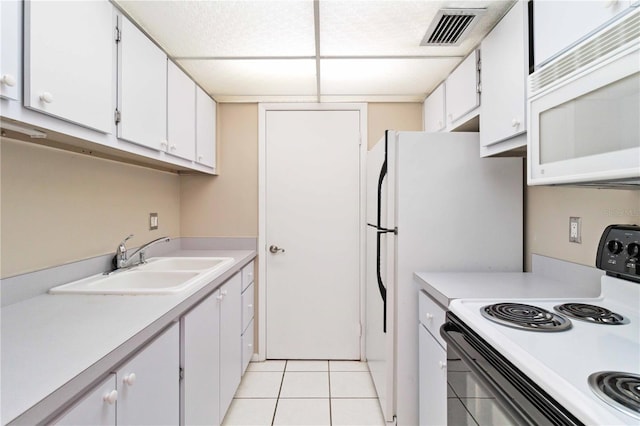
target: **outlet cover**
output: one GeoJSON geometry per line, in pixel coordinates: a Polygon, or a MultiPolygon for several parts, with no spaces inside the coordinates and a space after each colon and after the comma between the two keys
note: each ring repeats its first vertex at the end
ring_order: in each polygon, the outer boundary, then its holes
{"type": "Polygon", "coordinates": [[[158,213],[150,213],[149,220],[149,229],[152,230],[157,230],[158,228],[158,213]]]}
{"type": "Polygon", "coordinates": [[[569,241],[575,243],[581,244],[581,217],[570,217],[569,226],[570,224],[569,231],[569,241]]]}

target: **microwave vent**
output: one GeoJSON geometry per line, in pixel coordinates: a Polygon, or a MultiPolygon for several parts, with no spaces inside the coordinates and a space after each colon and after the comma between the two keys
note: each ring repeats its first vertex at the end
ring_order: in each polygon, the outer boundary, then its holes
{"type": "Polygon", "coordinates": [[[457,46],[463,42],[466,36],[476,23],[479,15],[483,13],[485,9],[443,9],[439,10],[430,25],[419,46],[457,46]]]}
{"type": "Polygon", "coordinates": [[[640,44],[640,11],[629,13],[629,14],[577,45],[569,49],[530,75],[529,80],[529,98],[549,87],[565,80],[578,70],[597,62],[603,62],[612,56],[629,49],[637,49],[640,44]]]}

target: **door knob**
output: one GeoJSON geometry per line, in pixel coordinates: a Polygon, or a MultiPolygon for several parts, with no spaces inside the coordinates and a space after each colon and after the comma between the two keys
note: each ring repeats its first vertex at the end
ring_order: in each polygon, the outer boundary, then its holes
{"type": "Polygon", "coordinates": [[[275,254],[281,251],[282,252],[284,253],[285,251],[285,249],[277,247],[276,245],[272,245],[269,247],[269,251],[274,254],[275,254]]]}

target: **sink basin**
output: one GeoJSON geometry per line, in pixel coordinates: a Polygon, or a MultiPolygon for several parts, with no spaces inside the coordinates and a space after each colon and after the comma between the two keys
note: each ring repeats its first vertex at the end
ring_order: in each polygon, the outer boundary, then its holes
{"type": "Polygon", "coordinates": [[[187,290],[194,285],[208,283],[233,263],[233,258],[227,257],[160,257],[149,259],[146,263],[127,270],[118,271],[109,275],[101,274],[50,289],[49,294],[92,294],[115,295],[151,295],[174,294],[187,290]]]}
{"type": "Polygon", "coordinates": [[[170,271],[158,272],[148,271],[131,270],[108,275],[99,275],[53,288],[48,291],[52,294],[62,294],[66,293],[81,294],[169,294],[179,292],[189,287],[195,280],[198,275],[198,272],[180,272],[170,271]]]}
{"type": "Polygon", "coordinates": [[[229,264],[233,261],[233,258],[227,257],[160,257],[150,259],[144,264],[137,267],[136,270],[145,271],[203,271],[211,269],[217,269],[229,264]]]}

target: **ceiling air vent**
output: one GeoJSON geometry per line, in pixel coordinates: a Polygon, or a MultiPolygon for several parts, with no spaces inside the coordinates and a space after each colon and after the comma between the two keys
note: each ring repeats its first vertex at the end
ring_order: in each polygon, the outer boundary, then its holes
{"type": "Polygon", "coordinates": [[[486,9],[440,9],[436,15],[420,44],[422,46],[455,46],[460,44],[471,29],[475,25],[479,15],[483,13],[486,9]]]}

